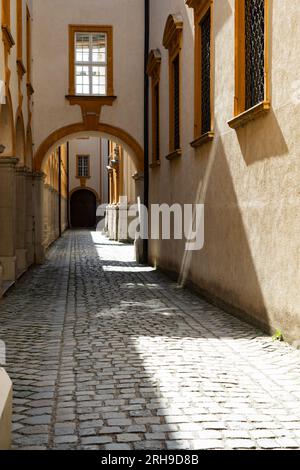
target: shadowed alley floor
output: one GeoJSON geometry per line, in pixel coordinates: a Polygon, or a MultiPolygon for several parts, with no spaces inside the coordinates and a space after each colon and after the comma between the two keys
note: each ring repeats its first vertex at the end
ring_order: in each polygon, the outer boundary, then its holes
{"type": "Polygon", "coordinates": [[[222,312],[186,290],[182,290],[162,274],[133,262],[133,247],[111,242],[99,234],[82,231],[69,231],[49,251],[47,264],[30,270],[0,304],[0,339],[5,341],[7,349],[7,369],[14,383],[14,420],[13,447],[23,449],[180,449],[197,449],[300,448],[300,353],[287,345],[273,341],[255,329],[222,312]]]}

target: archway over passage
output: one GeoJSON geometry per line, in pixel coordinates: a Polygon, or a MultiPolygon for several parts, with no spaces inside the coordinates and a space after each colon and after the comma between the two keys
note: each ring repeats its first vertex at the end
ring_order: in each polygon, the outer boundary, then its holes
{"type": "Polygon", "coordinates": [[[6,98],[6,104],[0,104],[0,122],[1,136],[0,143],[3,147],[3,150],[1,156],[6,156],[10,157],[15,156],[15,134],[13,113],[12,102],[10,92],[8,92],[6,98]]]}
{"type": "Polygon", "coordinates": [[[96,215],[97,203],[95,194],[91,191],[87,189],[81,189],[76,191],[71,195],[70,202],[71,228],[94,228],[96,225],[96,215]]]}
{"type": "Polygon", "coordinates": [[[122,129],[108,124],[100,123],[92,128],[87,127],[84,123],[77,123],[66,126],[55,131],[46,138],[37,151],[34,160],[34,167],[36,171],[42,171],[49,155],[54,148],[72,139],[82,136],[100,136],[116,142],[123,146],[132,157],[138,172],[143,172],[144,168],[144,153],[140,144],[132,136],[122,129]]]}

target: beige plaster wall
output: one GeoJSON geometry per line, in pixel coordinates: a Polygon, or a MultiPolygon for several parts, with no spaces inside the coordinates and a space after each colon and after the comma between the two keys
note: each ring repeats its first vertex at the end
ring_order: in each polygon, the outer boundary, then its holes
{"type": "MultiPolygon", "coordinates": [[[[16,117],[18,109],[18,85],[17,66],[16,62],[17,58],[17,45],[12,47],[9,57],[9,67],[11,71],[10,86],[10,90],[12,99],[14,118],[14,123],[16,123],[16,117]]],[[[27,47],[26,49],[26,4],[28,7],[30,12],[32,13],[32,0],[29,1],[23,0],[23,62],[26,68],[27,47]]],[[[22,110],[24,121],[25,131],[27,126],[28,120],[27,97],[27,86],[26,88],[27,77],[25,73],[22,83],[22,92],[24,99],[23,98],[22,110]]],[[[17,38],[16,0],[10,0],[11,7],[10,8],[11,22],[10,26],[12,35],[16,44],[17,38]]],[[[4,81],[4,48],[1,33],[0,50],[0,80],[4,81]]],[[[1,11],[0,13],[0,25],[1,23],[1,11]]]]}
{"type": "Polygon", "coordinates": [[[114,90],[117,100],[112,107],[103,107],[101,121],[119,127],[127,131],[142,145],[143,139],[143,91],[144,15],[143,2],[139,0],[88,0],[83,1],[77,0],[33,0],[33,12],[34,16],[33,33],[33,52],[35,60],[33,70],[33,84],[36,88],[35,101],[35,109],[38,119],[34,126],[35,152],[43,140],[53,131],[63,126],[81,121],[81,112],[79,106],[71,106],[64,96],[68,94],[69,60],[68,31],[68,24],[84,24],[113,25],[114,90]]]}
{"type": "MultiPolygon", "coordinates": [[[[211,295],[247,312],[253,318],[268,327],[281,329],[287,339],[300,338],[300,290],[300,236],[299,183],[300,172],[299,155],[300,121],[299,71],[298,45],[299,38],[300,4],[289,0],[270,0],[270,76],[272,109],[267,117],[254,121],[237,131],[231,130],[226,122],[233,117],[234,80],[234,0],[215,0],[214,28],[215,32],[215,141],[195,151],[188,144],[193,138],[193,99],[194,91],[192,10],[188,11],[183,0],[151,0],[151,48],[159,48],[162,54],[161,101],[161,137],[162,163],[160,169],[151,170],[151,202],[205,202],[205,245],[202,251],[192,253],[187,278],[211,295]],[[182,159],[170,162],[164,158],[168,151],[168,67],[167,54],[162,45],[163,30],[168,14],[180,12],[184,20],[184,31],[182,57],[182,159]]],[[[181,242],[154,242],[150,242],[150,254],[152,261],[169,270],[181,272],[185,245],[181,242]]]]}

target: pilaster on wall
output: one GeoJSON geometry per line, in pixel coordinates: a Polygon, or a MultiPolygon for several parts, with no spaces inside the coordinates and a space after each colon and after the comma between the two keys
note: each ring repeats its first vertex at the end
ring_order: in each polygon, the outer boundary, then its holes
{"type": "Polygon", "coordinates": [[[34,218],[33,195],[33,173],[28,171],[26,174],[26,233],[26,238],[25,236],[26,243],[27,263],[27,267],[31,266],[34,262],[34,218]]]}
{"type": "Polygon", "coordinates": [[[43,264],[45,260],[45,250],[43,232],[43,210],[44,188],[44,182],[45,174],[41,172],[33,172],[33,188],[34,210],[35,217],[34,230],[34,256],[36,264],[43,264]]]}
{"type": "Polygon", "coordinates": [[[26,237],[26,224],[27,220],[26,207],[26,196],[27,188],[26,179],[27,171],[25,167],[18,167],[16,170],[16,192],[17,190],[16,199],[16,249],[17,271],[17,277],[21,276],[25,272],[27,268],[27,260],[26,237]]]}
{"type": "Polygon", "coordinates": [[[8,157],[2,157],[0,160],[0,239],[0,262],[3,268],[3,281],[15,281],[16,277],[16,194],[16,166],[18,162],[18,158],[8,157]]]}

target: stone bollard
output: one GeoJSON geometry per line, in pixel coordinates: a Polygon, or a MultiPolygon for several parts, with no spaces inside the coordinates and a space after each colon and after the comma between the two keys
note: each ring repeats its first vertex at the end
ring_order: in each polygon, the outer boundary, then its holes
{"type": "Polygon", "coordinates": [[[12,413],[12,383],[10,379],[4,369],[0,368],[0,450],[9,450],[11,446],[11,435],[12,413]]]}

